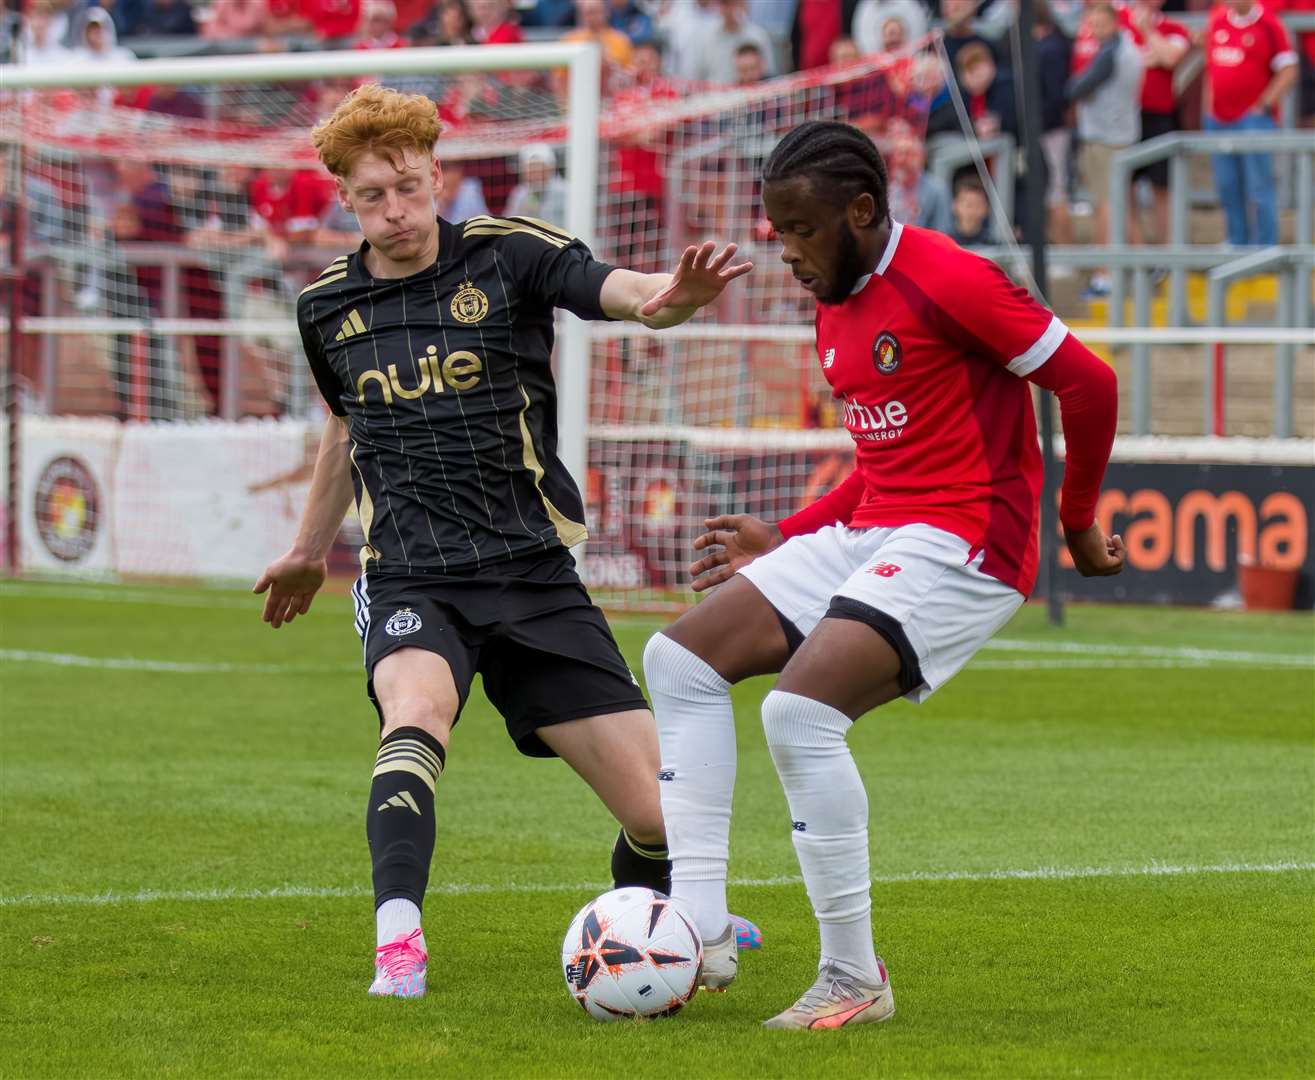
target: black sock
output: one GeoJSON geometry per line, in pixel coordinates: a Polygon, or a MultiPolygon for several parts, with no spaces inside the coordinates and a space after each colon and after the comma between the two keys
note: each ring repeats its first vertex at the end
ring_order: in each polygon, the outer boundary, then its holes
{"type": "Polygon", "coordinates": [[[642,886],[669,896],[671,889],[671,865],[666,844],[650,845],[634,840],[622,829],[618,836],[612,852],[611,867],[615,889],[627,886],[642,886]]]}
{"type": "Polygon", "coordinates": [[[404,727],[392,731],[380,745],[373,774],[366,823],[376,907],[388,899],[406,898],[421,907],[428,879],[435,838],[434,790],[445,763],[445,749],[432,735],[420,728],[404,727]]]}

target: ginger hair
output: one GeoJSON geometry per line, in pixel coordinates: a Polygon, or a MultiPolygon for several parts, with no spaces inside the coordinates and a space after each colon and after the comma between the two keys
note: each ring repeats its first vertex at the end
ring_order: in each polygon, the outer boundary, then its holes
{"type": "Polygon", "coordinates": [[[400,171],[407,152],[414,152],[431,158],[442,129],[434,102],[422,95],[407,95],[372,83],[361,86],[349,93],[326,120],[314,127],[310,137],[323,164],[333,176],[346,177],[364,153],[374,152],[385,158],[400,171]]]}

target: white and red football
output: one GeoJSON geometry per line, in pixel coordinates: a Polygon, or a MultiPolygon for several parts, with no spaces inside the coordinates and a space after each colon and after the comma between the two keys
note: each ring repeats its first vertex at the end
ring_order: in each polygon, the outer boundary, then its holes
{"type": "Polygon", "coordinates": [[[696,990],[698,973],[702,960],[702,944],[691,919],[665,895],[640,887],[628,887],[606,893],[582,907],[571,923],[562,945],[562,966],[568,990],[590,1016],[603,1021],[668,1016],[680,1010],[696,990]]]}

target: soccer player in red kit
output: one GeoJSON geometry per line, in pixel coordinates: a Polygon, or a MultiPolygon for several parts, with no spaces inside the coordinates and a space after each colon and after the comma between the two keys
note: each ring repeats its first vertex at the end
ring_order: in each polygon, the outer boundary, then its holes
{"type": "Polygon", "coordinates": [[[755,674],[781,673],[762,705],[762,726],[789,805],[796,853],[821,932],[818,980],[795,1004],[765,1023],[776,1028],[831,1028],[886,1019],[895,1011],[889,982],[872,940],[866,792],[845,739],[853,721],[901,695],[919,703],[950,679],[1021,606],[1036,578],[1042,473],[1029,381],[1054,391],[1059,397],[1067,457],[1060,512],[1069,551],[1083,575],[1117,574],[1124,564],[1124,545],[1094,524],[1094,510],[1116,427],[1117,387],[1113,371],[1074,339],[1062,322],[987,260],[961,249],[942,234],[889,220],[885,166],[869,137],[838,122],[810,122],[787,133],[765,163],[763,201],[793,275],[817,300],[817,351],[855,445],[856,469],[831,493],[775,526],[742,514],[713,519],[694,546],[706,553],[692,568],[695,590],[726,583],[647,644],[644,661],[661,744],[660,790],[673,866],[673,895],[690,909],[705,941],[704,986],[724,989],[735,976],[735,950],[725,945],[728,838],[736,759],[730,685],[755,674]]]}

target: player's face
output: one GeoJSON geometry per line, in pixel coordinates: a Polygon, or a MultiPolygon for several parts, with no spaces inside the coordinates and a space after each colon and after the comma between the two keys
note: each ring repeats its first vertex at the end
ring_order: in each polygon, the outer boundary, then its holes
{"type": "Polygon", "coordinates": [[[781,257],[800,284],[823,304],[839,304],[849,296],[859,278],[873,269],[864,262],[860,249],[858,230],[870,226],[875,215],[871,195],[865,194],[851,201],[847,207],[839,208],[814,193],[812,181],[806,177],[794,177],[765,184],[763,190],[764,208],[782,246],[781,257]]]}
{"type": "Polygon", "coordinates": [[[338,195],[342,206],[356,215],[361,231],[373,249],[393,263],[404,264],[435,250],[437,199],[443,188],[442,174],[436,160],[425,155],[409,152],[392,161],[380,154],[368,152],[359,159],[348,176],[337,180],[338,195]]]}

